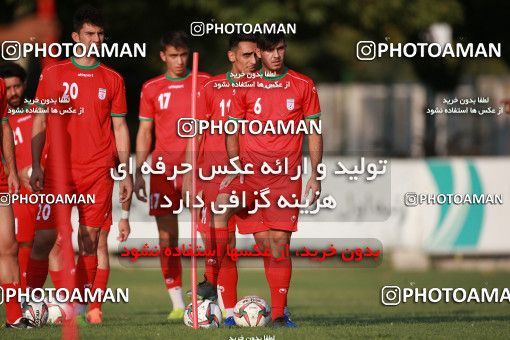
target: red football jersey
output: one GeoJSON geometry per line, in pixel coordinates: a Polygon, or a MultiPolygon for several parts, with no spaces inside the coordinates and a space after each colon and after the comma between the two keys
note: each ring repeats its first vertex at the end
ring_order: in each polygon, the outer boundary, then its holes
{"type": "Polygon", "coordinates": [[[120,74],[98,62],[94,65],[86,67],[79,65],[71,58],[44,69],[41,75],[36,94],[36,98],[43,103],[46,99],[53,101],[48,105],[49,111],[47,115],[47,137],[48,149],[47,166],[59,165],[77,169],[90,168],[110,167],[114,166],[117,155],[115,139],[112,127],[112,117],[118,116],[123,117],[127,112],[124,82],[120,74]]]}
{"type": "MultiPolygon", "coordinates": [[[[34,105],[26,104],[23,108],[23,113],[8,114],[9,123],[13,132],[14,138],[16,163],[18,170],[24,169],[26,167],[31,166],[32,162],[31,151],[31,146],[32,128],[34,113],[29,111],[33,109],[45,110],[38,105],[34,105]]],[[[47,143],[46,142],[42,158],[44,162],[47,143]]]]}
{"type": "MultiPolygon", "coordinates": [[[[268,78],[262,75],[254,81],[254,87],[248,87],[237,90],[234,96],[230,110],[230,118],[235,119],[259,120],[263,126],[267,121],[271,121],[276,128],[278,119],[285,123],[292,121],[297,128],[298,122],[306,118],[316,118],[320,116],[320,107],[317,93],[313,81],[303,74],[288,69],[283,73],[275,77],[268,78]]],[[[263,161],[273,165],[277,159],[283,162],[283,158],[287,157],[289,162],[289,169],[295,169],[296,165],[301,165],[303,134],[265,134],[251,135],[247,133],[240,137],[242,147],[240,156],[243,163],[250,163],[254,164],[254,170],[259,169],[263,161]]]]}
{"type": "MultiPolygon", "coordinates": [[[[164,163],[171,166],[180,164],[185,161],[185,153],[187,144],[189,139],[178,136],[178,122],[180,118],[191,118],[191,96],[192,78],[189,71],[184,77],[178,78],[173,78],[169,77],[165,74],[151,79],[144,83],[141,91],[139,117],[140,120],[153,120],[155,127],[155,146],[152,156],[153,165],[159,156],[163,157],[164,163]]],[[[198,90],[210,76],[206,73],[198,72],[198,90]]]]}
{"type": "MultiPolygon", "coordinates": [[[[213,77],[206,81],[200,92],[197,103],[197,119],[206,120],[213,122],[223,122],[229,118],[229,111],[235,90],[235,81],[228,76],[229,72],[222,74],[213,77]]],[[[229,164],[229,160],[225,145],[225,134],[216,133],[212,134],[209,128],[202,137],[200,152],[198,163],[202,171],[205,176],[210,176],[212,166],[229,164]]],[[[220,183],[223,179],[225,175],[216,175],[210,182],[220,183]]]]}

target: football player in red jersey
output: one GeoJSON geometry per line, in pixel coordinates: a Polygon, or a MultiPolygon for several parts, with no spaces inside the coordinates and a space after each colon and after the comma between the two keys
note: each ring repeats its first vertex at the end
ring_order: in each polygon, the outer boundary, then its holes
{"type": "MultiPolygon", "coordinates": [[[[37,110],[45,110],[39,104],[25,103],[26,73],[24,69],[19,65],[13,62],[7,62],[0,65],[0,77],[5,79],[8,108],[11,112],[8,116],[10,125],[13,131],[14,138],[16,162],[18,170],[18,176],[21,182],[20,191],[21,194],[28,194],[32,191],[29,182],[31,171],[31,165],[32,161],[30,144],[33,118],[34,114],[37,110]]],[[[26,203],[22,203],[16,201],[12,204],[15,220],[16,238],[18,242],[18,260],[20,268],[20,284],[22,289],[26,289],[26,268],[33,243],[36,214],[41,212],[42,205],[26,203]]]]}
{"type": "MultiPolygon", "coordinates": [[[[289,246],[292,233],[297,230],[298,208],[280,208],[277,203],[281,195],[290,202],[301,198],[301,179],[292,180],[302,162],[302,150],[303,134],[261,134],[255,135],[247,134],[226,135],[226,145],[229,158],[240,157],[238,164],[242,169],[243,164],[253,164],[254,175],[244,176],[244,181],[235,175],[229,175],[223,180],[216,204],[227,204],[234,190],[237,196],[245,192],[249,201],[254,199],[254,192],[269,189],[267,196],[271,206],[260,210],[263,222],[261,231],[268,230],[269,248],[272,255],[268,260],[266,274],[271,294],[271,305],[273,325],[277,327],[296,327],[285,312],[292,269],[290,256],[279,258],[283,249],[289,246]],[[259,171],[264,162],[272,166],[283,163],[287,159],[289,174],[264,175],[259,171]]],[[[247,87],[235,93],[229,113],[229,118],[235,120],[244,119],[250,121],[258,120],[262,123],[270,121],[275,127],[278,121],[297,124],[304,119],[311,133],[308,134],[309,150],[312,166],[312,173],[304,191],[312,205],[316,200],[321,190],[321,183],[317,179],[317,167],[322,159],[322,136],[314,132],[310,128],[310,121],[320,119],[320,109],[317,92],[312,80],[306,76],[287,68],[284,63],[286,44],[283,34],[265,34],[259,36],[257,53],[262,61],[262,66],[256,87],[247,87]]],[[[214,215],[214,228],[225,228],[230,217],[243,208],[230,208],[224,213],[214,215]]],[[[219,253],[218,257],[224,256],[224,251],[219,253]]]]}
{"type": "MultiPolygon", "coordinates": [[[[257,39],[255,35],[243,34],[235,34],[230,36],[227,56],[231,64],[231,69],[225,73],[220,74],[211,78],[204,83],[197,101],[197,119],[209,121],[216,124],[227,120],[233,96],[236,90],[238,82],[246,80],[245,75],[252,74],[256,71],[257,64],[256,49],[257,39]]],[[[225,134],[212,133],[208,130],[198,138],[199,152],[198,164],[204,177],[211,177],[210,180],[201,181],[200,188],[204,202],[204,207],[201,212],[201,221],[199,225],[199,231],[205,236],[206,249],[215,249],[218,238],[228,239],[228,243],[231,248],[235,247],[235,234],[236,222],[241,234],[254,233],[242,227],[256,226],[255,217],[245,221],[235,216],[231,217],[228,222],[228,228],[219,228],[211,229],[210,224],[213,215],[209,206],[216,200],[224,175],[213,176],[211,171],[213,167],[229,165],[229,161],[225,145],[225,134]]],[[[224,256],[221,265],[218,261],[216,256],[206,257],[205,265],[206,270],[204,282],[200,283],[198,293],[213,298],[215,290],[225,312],[225,326],[235,326],[233,310],[237,300],[237,287],[238,275],[236,263],[228,256],[224,256]]]]}
{"type": "MultiPolygon", "coordinates": [[[[0,115],[2,122],[2,129],[0,133],[2,142],[2,147],[0,150],[0,155],[4,157],[8,175],[6,174],[3,166],[0,166],[0,198],[2,202],[0,209],[0,286],[4,291],[7,289],[19,289],[19,268],[17,259],[18,247],[15,236],[14,219],[12,207],[8,204],[9,198],[9,193],[17,193],[20,185],[15,160],[14,143],[12,131],[8,121],[7,112],[7,108],[6,87],[3,79],[0,77],[0,115]]],[[[16,296],[4,302],[6,310],[6,328],[31,328],[36,326],[29,320],[22,317],[21,305],[16,296]]]]}
{"type": "MultiPolygon", "coordinates": [[[[174,166],[181,170],[181,163],[186,162],[186,148],[189,139],[178,135],[178,119],[191,117],[191,96],[192,78],[187,66],[189,54],[189,47],[188,36],[183,32],[169,32],[162,37],[160,57],[166,67],[166,72],[145,82],[141,90],[139,119],[140,123],[137,135],[136,148],[136,167],[134,191],[138,199],[147,202],[145,184],[141,169],[149,154],[153,137],[154,128],[155,146],[151,156],[153,170],[157,161],[162,161],[165,165],[166,173],[157,175],[151,173],[150,182],[149,214],[155,217],[159,234],[159,249],[178,246],[178,218],[173,212],[179,205],[179,201],[182,197],[183,177],[179,175],[172,180],[166,178],[174,176],[174,166]],[[171,207],[162,207],[168,200],[172,203],[171,207]]],[[[172,256],[166,256],[161,252],[160,262],[164,281],[174,308],[168,315],[168,319],[181,320],[184,314],[184,304],[182,296],[182,267],[180,257],[172,256]]],[[[198,72],[198,86],[210,77],[207,73],[198,72]]]]}
{"type": "MultiPolygon", "coordinates": [[[[94,55],[77,58],[73,57],[43,69],[36,94],[37,99],[50,101],[48,114],[37,114],[34,119],[32,134],[32,172],[30,183],[34,191],[46,194],[91,196],[95,198],[94,204],[76,203],[79,215],[79,255],[77,267],[77,284],[80,289],[87,285],[93,285],[98,265],[97,249],[102,229],[108,231],[112,223],[112,200],[113,180],[109,171],[118,161],[127,164],[129,157],[129,133],[125,118],[127,110],[123,77],[119,73],[101,63],[94,55]],[[48,153],[44,175],[41,166],[41,153],[47,137],[48,143],[48,153]],[[74,113],[57,114],[70,107],[74,108],[74,113]]],[[[70,244],[70,225],[71,204],[44,205],[41,215],[37,218],[34,242],[27,269],[27,285],[32,288],[43,287],[48,266],[48,256],[57,239],[57,230],[65,245],[58,245],[63,248],[70,244]],[[62,216],[66,219],[58,225],[56,216],[62,216]]],[[[100,11],[90,6],[83,6],[75,12],[72,38],[75,43],[83,43],[88,52],[92,43],[99,47],[104,41],[104,19],[100,11]]],[[[72,289],[75,281],[69,278],[74,269],[61,266],[52,278],[56,287],[72,289]]],[[[132,192],[132,178],[128,176],[119,183],[120,202],[123,206],[129,202],[132,192]]],[[[60,257],[73,256],[65,251],[60,257]]],[[[79,308],[82,313],[85,308],[79,308]]]]}

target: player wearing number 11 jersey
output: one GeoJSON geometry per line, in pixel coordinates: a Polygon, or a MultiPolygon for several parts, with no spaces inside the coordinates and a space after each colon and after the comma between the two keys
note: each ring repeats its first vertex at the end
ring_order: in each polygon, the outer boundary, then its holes
{"type": "MultiPolygon", "coordinates": [[[[4,291],[7,289],[19,289],[19,270],[17,258],[17,254],[18,248],[15,236],[13,212],[11,205],[4,203],[9,192],[17,192],[19,189],[19,182],[14,155],[14,145],[12,131],[8,122],[7,113],[6,87],[3,79],[0,77],[0,115],[2,127],[0,134],[2,145],[0,149],[0,157],[3,156],[6,161],[6,167],[10,173],[7,177],[3,166],[0,166],[0,191],[2,195],[1,199],[3,203],[0,207],[0,269],[0,286],[4,291]]],[[[17,300],[18,296],[13,296],[9,301],[5,301],[6,317],[6,328],[32,328],[36,325],[31,321],[22,317],[22,313],[20,304],[17,300]]]]}
{"type": "MultiPolygon", "coordinates": [[[[39,104],[26,103],[25,97],[26,83],[26,72],[21,66],[13,62],[7,62],[0,65],[0,77],[4,78],[7,89],[7,99],[9,111],[9,123],[13,131],[15,148],[16,163],[21,184],[20,189],[20,193],[25,195],[31,192],[29,181],[32,161],[30,144],[32,132],[32,125],[35,112],[39,111],[44,112],[45,109],[39,104]]],[[[36,215],[42,213],[42,204],[37,204],[23,203],[16,201],[12,204],[15,220],[16,238],[18,242],[18,260],[20,268],[20,283],[22,289],[26,289],[26,269],[32,246],[34,236],[35,228],[36,215]]],[[[43,152],[43,162],[45,157],[43,152]]]]}
{"type": "MultiPolygon", "coordinates": [[[[164,74],[149,80],[144,84],[141,91],[139,116],[140,122],[137,136],[136,149],[136,160],[137,166],[134,190],[137,198],[146,203],[145,181],[142,176],[141,169],[149,154],[153,136],[153,128],[155,135],[155,146],[151,156],[153,170],[156,163],[161,160],[165,165],[166,173],[162,174],[151,174],[150,179],[149,214],[155,217],[158,228],[160,249],[170,246],[174,247],[178,245],[178,223],[177,216],[172,212],[178,210],[183,188],[183,176],[179,175],[174,180],[170,180],[166,177],[174,175],[174,166],[181,170],[181,163],[185,163],[186,147],[189,139],[181,137],[179,133],[178,123],[181,118],[191,118],[191,96],[192,78],[187,66],[189,51],[189,44],[187,35],[183,32],[171,32],[164,35],[161,40],[160,58],[165,64],[167,70],[164,74]],[[172,202],[168,208],[168,200],[172,202]]],[[[182,319],[184,312],[184,304],[182,296],[182,267],[180,257],[166,256],[161,251],[160,264],[165,284],[174,308],[167,317],[172,320],[182,319]]],[[[198,72],[198,87],[209,77],[207,73],[198,72]]]]}

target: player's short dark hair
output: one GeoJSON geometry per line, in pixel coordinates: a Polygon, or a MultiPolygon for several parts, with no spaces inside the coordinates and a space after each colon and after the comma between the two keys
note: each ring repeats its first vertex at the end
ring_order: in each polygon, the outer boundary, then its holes
{"type": "Polygon", "coordinates": [[[106,28],[106,21],[104,17],[102,12],[98,9],[92,6],[88,5],[84,5],[79,8],[74,14],[73,21],[73,26],[74,32],[79,32],[81,28],[82,28],[84,24],[89,24],[100,27],[104,29],[106,28]]]}
{"type": "MultiPolygon", "coordinates": [[[[282,33],[269,33],[267,34],[262,34],[258,35],[257,43],[257,47],[264,51],[267,51],[272,49],[278,44],[283,41],[285,44],[285,35],[282,33]]],[[[267,26],[273,25],[277,26],[280,24],[276,22],[265,22],[264,25],[269,25],[267,26]]]]}
{"type": "Polygon", "coordinates": [[[229,38],[229,49],[231,50],[234,48],[238,47],[239,43],[245,41],[256,43],[257,43],[257,36],[254,34],[231,34],[229,38]]]}
{"type": "Polygon", "coordinates": [[[164,33],[160,40],[160,44],[161,50],[162,51],[164,52],[167,46],[172,46],[175,48],[182,48],[189,49],[189,36],[183,31],[171,31],[164,33]]]}
{"type": "Polygon", "coordinates": [[[22,68],[19,64],[12,62],[2,62],[4,63],[0,63],[0,77],[3,78],[17,77],[22,81],[20,82],[25,82],[27,76],[26,72],[23,67],[22,68]]]}

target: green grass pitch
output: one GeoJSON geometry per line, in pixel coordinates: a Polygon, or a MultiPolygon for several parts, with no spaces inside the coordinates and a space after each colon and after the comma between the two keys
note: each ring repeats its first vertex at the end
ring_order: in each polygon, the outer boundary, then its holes
{"type": "MultiPolygon", "coordinates": [[[[510,303],[495,304],[457,303],[418,304],[408,303],[394,307],[383,306],[380,301],[380,288],[386,285],[398,285],[402,287],[430,287],[501,288],[509,286],[509,273],[493,272],[488,273],[431,271],[420,273],[394,271],[384,266],[368,269],[314,269],[296,268],[293,273],[289,304],[294,320],[298,325],[297,329],[247,328],[196,330],[187,327],[181,322],[167,322],[166,317],[170,307],[169,299],[164,287],[160,271],[156,269],[137,269],[115,268],[111,271],[110,287],[130,287],[130,300],[128,304],[108,304],[103,307],[104,325],[83,327],[79,330],[81,339],[233,339],[272,336],[277,340],[282,339],[389,338],[464,338],[510,338],[510,303]]],[[[238,296],[257,294],[269,301],[269,293],[262,269],[241,269],[239,273],[238,296]]],[[[43,328],[23,331],[0,329],[0,339],[55,339],[60,337],[60,327],[47,326],[43,328]]],[[[185,270],[184,290],[189,287],[189,271],[185,270]]],[[[4,309],[1,308],[0,317],[4,321],[4,309]]]]}

